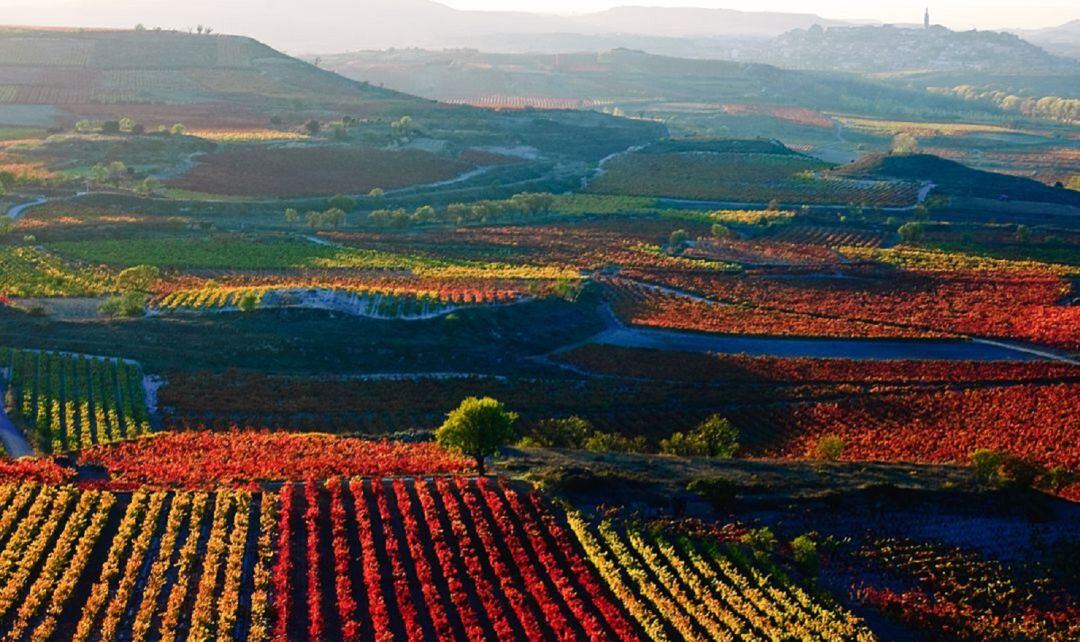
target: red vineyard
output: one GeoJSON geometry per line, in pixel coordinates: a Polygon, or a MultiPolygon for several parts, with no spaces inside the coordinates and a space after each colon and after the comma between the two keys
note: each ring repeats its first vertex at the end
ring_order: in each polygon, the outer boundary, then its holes
{"type": "Polygon", "coordinates": [[[494,482],[443,479],[436,481],[337,481],[283,487],[277,539],[280,543],[272,580],[276,595],[275,630],[278,638],[321,640],[477,640],[639,640],[634,624],[609,595],[595,572],[581,561],[583,556],[568,529],[534,497],[523,495],[494,482]]]}
{"type": "Polygon", "coordinates": [[[115,481],[134,486],[194,488],[212,488],[218,486],[247,486],[254,482],[327,478],[333,476],[446,474],[464,471],[468,463],[431,442],[415,443],[364,440],[323,434],[278,433],[252,430],[216,433],[204,431],[160,434],[154,437],[90,450],[82,454],[82,462],[104,466],[115,481]]]}

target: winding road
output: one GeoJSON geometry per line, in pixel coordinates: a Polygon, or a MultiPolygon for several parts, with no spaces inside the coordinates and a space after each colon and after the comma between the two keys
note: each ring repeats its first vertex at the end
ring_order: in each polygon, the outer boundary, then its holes
{"type": "MultiPolygon", "coordinates": [[[[0,403],[0,439],[9,457],[14,458],[34,456],[35,452],[26,439],[22,432],[7,416],[2,403],[0,403]]],[[[5,389],[0,385],[0,400],[4,397],[5,389]]],[[[0,370],[0,384],[5,376],[0,370]]]]}
{"type": "Polygon", "coordinates": [[[49,200],[44,197],[39,197],[33,201],[14,206],[7,211],[5,215],[12,220],[15,221],[19,220],[26,210],[30,208],[44,204],[49,200]]]}
{"type": "Polygon", "coordinates": [[[35,456],[34,450],[27,441],[22,433],[10,420],[6,415],[1,407],[0,410],[0,439],[9,457],[14,458],[35,456]]]}

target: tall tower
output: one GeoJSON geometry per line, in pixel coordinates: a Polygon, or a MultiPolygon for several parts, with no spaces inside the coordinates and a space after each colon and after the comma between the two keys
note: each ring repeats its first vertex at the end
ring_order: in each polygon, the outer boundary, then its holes
{"type": "Polygon", "coordinates": [[[924,14],[924,28],[929,30],[930,26],[930,16],[928,6],[924,14]]]}

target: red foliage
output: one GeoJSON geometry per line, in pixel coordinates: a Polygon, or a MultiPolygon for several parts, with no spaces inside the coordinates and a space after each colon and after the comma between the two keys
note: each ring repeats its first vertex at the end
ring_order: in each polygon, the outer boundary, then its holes
{"type": "MultiPolygon", "coordinates": [[[[972,452],[979,448],[989,448],[1031,458],[1047,466],[1062,466],[1073,471],[1080,470],[1080,442],[1075,438],[1080,432],[1080,383],[1033,384],[941,391],[926,393],[859,396],[840,401],[793,405],[773,416],[783,424],[782,433],[787,436],[773,454],[791,457],[804,457],[823,434],[835,434],[847,441],[842,458],[854,460],[912,461],[934,463],[967,463],[972,452]]],[[[733,417],[736,425],[744,425],[750,419],[733,417]]]]}
{"type": "Polygon", "coordinates": [[[736,381],[790,383],[922,384],[939,384],[969,382],[1011,382],[1037,380],[1059,380],[1080,381],[1080,366],[1050,361],[1018,362],[863,360],[761,357],[733,354],[702,354],[678,353],[595,344],[588,344],[558,356],[562,360],[589,371],[626,376],[688,381],[736,381]]]}
{"type": "MultiPolygon", "coordinates": [[[[306,484],[303,488],[306,511],[297,504],[299,486],[288,483],[282,493],[282,537],[294,521],[309,534],[305,551],[281,539],[274,583],[278,595],[291,596],[298,578],[306,577],[307,633],[313,640],[337,636],[325,610],[335,608],[344,639],[392,640],[404,633],[406,639],[448,639],[493,640],[552,639],[632,642],[641,639],[625,613],[612,600],[578,544],[548,507],[491,480],[422,481],[396,479],[392,483],[376,480],[306,484]],[[352,597],[352,579],[362,583],[369,602],[370,620],[361,621],[352,597]],[[320,538],[319,509],[327,499],[330,504],[332,543],[320,538]],[[324,584],[319,577],[331,554],[335,587],[324,584]],[[323,591],[333,591],[338,605],[333,608],[323,591]],[[351,531],[359,536],[350,541],[351,531]]],[[[299,633],[301,614],[279,604],[278,633],[299,633]]]]}
{"type": "Polygon", "coordinates": [[[637,277],[679,291],[701,295],[706,301],[643,287],[633,281],[615,280],[616,308],[631,322],[655,326],[682,327],[719,332],[790,335],[902,337],[968,335],[1020,339],[1071,350],[1080,350],[1080,307],[1057,305],[1070,290],[1069,284],[1056,275],[1044,273],[994,272],[856,271],[839,278],[787,277],[777,278],[766,275],[725,275],[651,270],[635,272],[637,277]]]}
{"type": "Polygon", "coordinates": [[[221,485],[240,486],[260,481],[323,479],[335,476],[376,476],[455,473],[466,469],[467,462],[432,443],[407,443],[346,438],[323,434],[300,434],[234,430],[222,433],[199,431],[164,434],[131,442],[94,448],[83,453],[84,462],[106,466],[115,481],[137,482],[151,486],[201,488],[221,485]]]}
{"type": "Polygon", "coordinates": [[[75,471],[58,465],[52,458],[28,458],[14,459],[0,458],[0,481],[9,482],[31,482],[56,484],[71,482],[75,476],[75,471]]]}

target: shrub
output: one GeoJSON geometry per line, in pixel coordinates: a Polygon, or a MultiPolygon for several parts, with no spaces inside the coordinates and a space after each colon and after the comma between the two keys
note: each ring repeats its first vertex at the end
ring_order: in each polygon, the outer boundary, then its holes
{"type": "Polygon", "coordinates": [[[1005,455],[1002,459],[1000,467],[1001,475],[1015,486],[1026,488],[1033,488],[1036,482],[1046,474],[1046,468],[1029,459],[1013,455],[1005,455]]]}
{"type": "Polygon", "coordinates": [[[1046,473],[1041,481],[1043,486],[1054,494],[1059,494],[1067,488],[1077,483],[1080,479],[1080,475],[1062,466],[1055,466],[1046,471],[1046,473]]]}
{"type": "Polygon", "coordinates": [[[761,527],[756,529],[752,529],[742,536],[741,541],[752,548],[755,552],[766,553],[770,553],[774,551],[778,543],[777,538],[770,528],[766,527],[761,527]]]}
{"type": "Polygon", "coordinates": [[[237,304],[239,310],[243,312],[250,312],[256,309],[258,302],[257,296],[253,293],[247,293],[241,297],[237,304]]]}
{"type": "Polygon", "coordinates": [[[685,243],[689,241],[690,237],[689,233],[683,229],[677,229],[671,233],[669,240],[669,245],[670,251],[675,252],[679,251],[685,243]]]}
{"type": "Polygon", "coordinates": [[[531,432],[522,440],[521,445],[531,447],[581,449],[585,442],[594,431],[592,424],[586,420],[576,416],[541,420],[531,432]]]}
{"type": "Polygon", "coordinates": [[[103,302],[99,308],[99,312],[105,316],[122,317],[139,317],[144,315],[147,298],[145,294],[141,292],[129,292],[116,297],[112,297],[103,302]]]}
{"type": "Polygon", "coordinates": [[[906,222],[897,230],[903,243],[908,244],[912,244],[920,242],[923,238],[925,234],[925,229],[923,225],[917,222],[906,222]]]}
{"type": "Polygon", "coordinates": [[[817,442],[814,449],[814,454],[817,459],[828,461],[835,461],[839,459],[847,445],[846,441],[837,435],[830,434],[828,435],[823,435],[817,442]]]}
{"type": "Polygon", "coordinates": [[[631,438],[617,433],[594,432],[583,444],[585,450],[592,452],[608,452],[641,453],[646,451],[647,445],[645,438],[641,436],[631,438]]]}
{"type": "Polygon", "coordinates": [[[664,454],[686,457],[703,457],[707,456],[706,446],[703,442],[695,438],[694,433],[675,432],[669,437],[661,441],[660,448],[660,452],[664,454]]]}
{"type": "Polygon", "coordinates": [[[970,455],[970,462],[973,473],[978,483],[986,485],[995,485],[1000,482],[1001,467],[1005,456],[1001,453],[988,449],[977,449],[970,455]]]}
{"type": "Polygon", "coordinates": [[[356,200],[349,196],[339,194],[334,196],[327,201],[327,209],[339,209],[348,212],[355,210],[357,206],[356,200]]]}
{"type": "Polygon", "coordinates": [[[688,491],[699,495],[711,505],[715,511],[719,512],[731,507],[736,499],[738,486],[732,481],[722,477],[703,477],[692,480],[686,487],[688,491]]]}
{"type": "Polygon", "coordinates": [[[719,238],[730,238],[732,235],[730,228],[718,223],[712,225],[711,230],[712,236],[719,238]]]}
{"type": "Polygon", "coordinates": [[[919,144],[917,139],[911,134],[907,132],[901,132],[894,136],[891,147],[892,154],[897,155],[909,155],[918,153],[919,149],[919,144]]]}
{"type": "Polygon", "coordinates": [[[573,466],[547,466],[538,469],[530,474],[530,478],[544,491],[556,493],[601,493],[624,492],[628,490],[645,491],[651,484],[645,476],[606,469],[595,469],[573,466]]]}
{"type": "Polygon", "coordinates": [[[820,563],[817,543],[809,536],[804,534],[797,537],[791,542],[791,550],[794,561],[802,571],[808,575],[816,575],[818,571],[820,563]]]}
{"type": "Polygon", "coordinates": [[[731,458],[738,449],[738,431],[728,420],[717,415],[713,415],[700,424],[695,430],[688,434],[677,432],[661,442],[661,453],[682,456],[694,456],[724,458],[731,458]]]}
{"type": "Polygon", "coordinates": [[[117,288],[124,292],[147,292],[160,277],[160,271],[158,267],[150,265],[140,265],[123,270],[117,277],[116,282],[117,288]]]}

